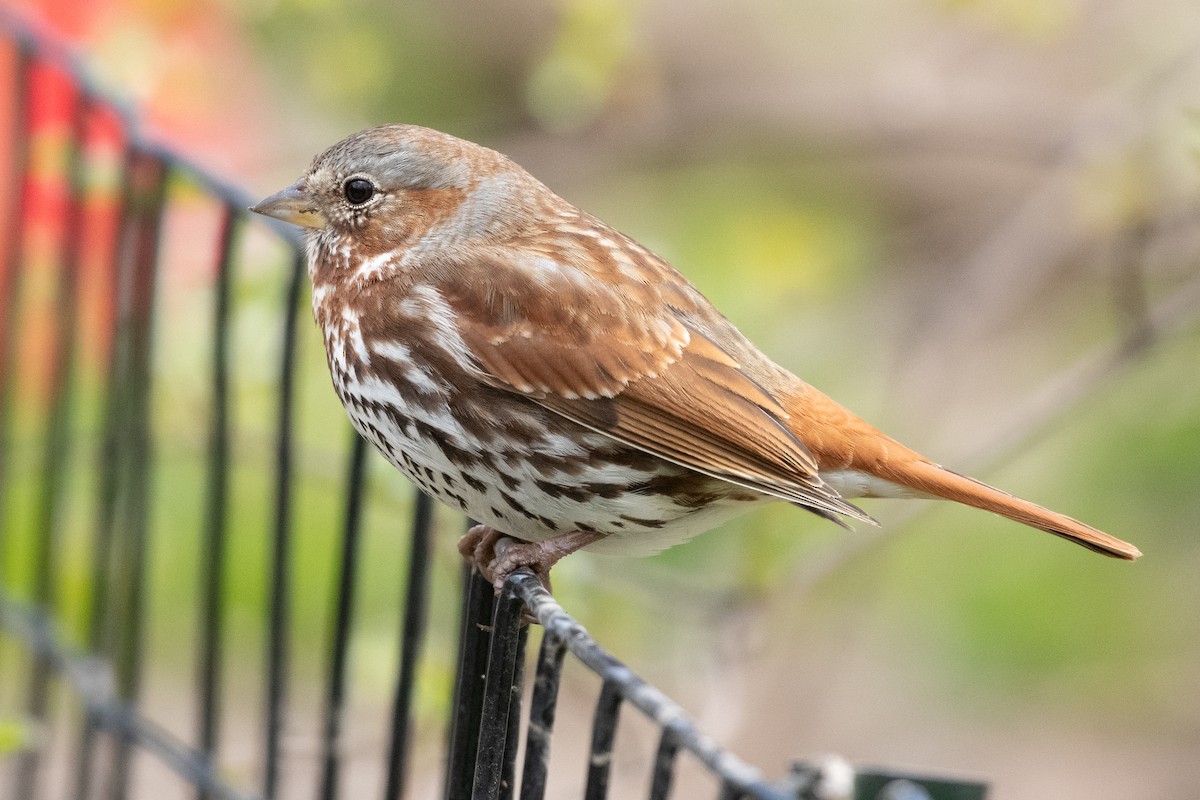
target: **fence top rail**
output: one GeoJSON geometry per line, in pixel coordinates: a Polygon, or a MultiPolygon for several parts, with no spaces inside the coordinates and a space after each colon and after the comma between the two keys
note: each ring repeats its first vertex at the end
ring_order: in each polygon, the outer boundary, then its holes
{"type": "Polygon", "coordinates": [[[612,685],[623,699],[639,710],[664,731],[669,731],[680,747],[689,752],[712,773],[741,792],[753,792],[754,797],[784,800],[795,797],[794,793],[767,783],[759,771],[701,732],[682,708],[654,686],[650,685],[602,647],[585,628],[561,607],[533,573],[525,568],[510,575],[504,590],[521,600],[545,630],[545,635],[555,637],[564,643],[568,651],[606,683],[612,685]]]}

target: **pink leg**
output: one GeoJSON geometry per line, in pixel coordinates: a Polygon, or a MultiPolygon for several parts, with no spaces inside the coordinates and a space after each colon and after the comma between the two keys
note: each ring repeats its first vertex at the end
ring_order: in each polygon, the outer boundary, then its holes
{"type": "Polygon", "coordinates": [[[475,525],[458,541],[458,549],[464,560],[475,569],[483,573],[486,566],[494,560],[496,543],[506,535],[486,525],[475,525]]]}
{"type": "Polygon", "coordinates": [[[459,542],[459,549],[465,560],[480,572],[494,587],[498,596],[507,577],[519,568],[529,567],[549,590],[550,586],[549,570],[562,558],[602,538],[603,534],[596,532],[574,531],[556,536],[540,542],[529,542],[515,539],[483,525],[472,528],[459,542]]]}
{"type": "Polygon", "coordinates": [[[506,578],[513,572],[522,567],[529,567],[549,591],[551,587],[549,571],[562,558],[602,538],[604,534],[597,532],[573,531],[538,542],[528,542],[505,537],[497,541],[495,548],[495,558],[489,566],[494,587],[499,594],[506,578]]]}

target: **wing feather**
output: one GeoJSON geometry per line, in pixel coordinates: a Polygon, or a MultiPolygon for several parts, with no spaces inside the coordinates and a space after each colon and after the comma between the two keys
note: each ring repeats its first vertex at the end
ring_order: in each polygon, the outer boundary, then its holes
{"type": "Polygon", "coordinates": [[[786,424],[788,415],[777,399],[753,378],[718,338],[737,340],[743,352],[753,347],[674,269],[613,230],[606,236],[621,253],[601,263],[594,242],[587,242],[587,259],[570,249],[570,236],[563,236],[559,254],[541,242],[535,265],[522,248],[510,245],[456,266],[454,282],[445,281],[438,287],[454,311],[460,333],[488,381],[501,388],[521,394],[568,419],[686,468],[804,506],[834,520],[837,514],[873,522],[869,516],[844,500],[819,478],[814,457],[786,424]],[[638,268],[636,281],[623,266],[632,263],[638,268]]]}

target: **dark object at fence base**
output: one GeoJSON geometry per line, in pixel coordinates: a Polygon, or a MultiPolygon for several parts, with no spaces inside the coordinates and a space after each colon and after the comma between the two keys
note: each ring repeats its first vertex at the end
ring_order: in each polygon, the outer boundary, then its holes
{"type": "Polygon", "coordinates": [[[987,784],[974,781],[960,780],[875,768],[853,768],[846,762],[835,758],[820,762],[798,762],[792,766],[797,800],[986,800],[987,784]],[[847,774],[834,777],[830,774],[847,769],[847,774]]]}

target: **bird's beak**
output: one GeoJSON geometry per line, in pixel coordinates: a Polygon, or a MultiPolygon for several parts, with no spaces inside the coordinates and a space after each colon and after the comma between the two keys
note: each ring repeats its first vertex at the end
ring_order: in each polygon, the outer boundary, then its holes
{"type": "Polygon", "coordinates": [[[279,219],[302,227],[318,229],[326,227],[326,220],[306,193],[303,180],[299,180],[295,183],[263,200],[249,209],[250,211],[279,219]]]}

